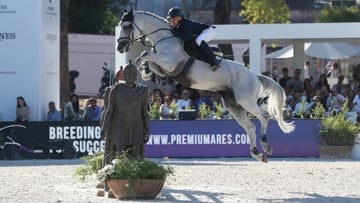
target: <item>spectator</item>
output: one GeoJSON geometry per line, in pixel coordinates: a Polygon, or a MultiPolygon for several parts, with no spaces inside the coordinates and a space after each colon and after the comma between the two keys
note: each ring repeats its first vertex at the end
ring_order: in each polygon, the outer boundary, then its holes
{"type": "Polygon", "coordinates": [[[55,102],[51,101],[48,104],[48,109],[49,109],[47,113],[46,120],[47,121],[62,121],[62,117],[61,112],[56,109],[55,102]]]}
{"type": "Polygon", "coordinates": [[[163,94],[161,90],[157,88],[158,89],[155,89],[153,90],[150,98],[149,105],[151,105],[152,106],[155,102],[158,106],[159,108],[163,101],[163,94]]]}
{"type": "Polygon", "coordinates": [[[328,82],[327,78],[325,74],[320,74],[319,76],[319,80],[317,81],[315,85],[315,89],[321,89],[325,86],[328,89],[330,89],[330,86],[328,82]]]}
{"type": "Polygon", "coordinates": [[[296,102],[293,96],[291,95],[289,95],[286,100],[286,111],[289,117],[289,118],[293,118],[293,112],[295,108],[296,102]]]}
{"type": "Polygon", "coordinates": [[[301,118],[308,117],[309,109],[310,111],[311,105],[307,100],[307,96],[305,92],[301,93],[295,93],[295,100],[296,102],[293,113],[293,117],[297,118],[301,118]],[[303,114],[307,114],[308,115],[301,115],[303,114]]]}
{"type": "Polygon", "coordinates": [[[325,108],[326,111],[328,112],[327,100],[330,95],[330,90],[327,86],[323,86],[321,89],[317,90],[316,89],[315,96],[319,96],[320,98],[321,103],[322,103],[325,108]]]}
{"type": "Polygon", "coordinates": [[[166,120],[171,119],[171,108],[172,100],[170,96],[165,96],[164,101],[164,103],[160,105],[159,112],[160,110],[160,120],[166,120]]]}
{"type": "Polygon", "coordinates": [[[348,109],[346,109],[347,111],[346,116],[347,120],[355,124],[356,122],[357,124],[358,113],[359,107],[360,99],[358,95],[356,95],[354,90],[349,90],[347,95],[346,96],[346,100],[348,109]]]}
{"type": "Polygon", "coordinates": [[[76,94],[72,94],[70,97],[70,100],[65,104],[64,111],[64,120],[67,121],[76,121],[81,120],[81,116],[79,106],[79,98],[76,94]]]}
{"type": "Polygon", "coordinates": [[[97,105],[97,100],[93,98],[90,98],[88,101],[89,103],[90,104],[85,107],[84,120],[87,121],[100,121],[100,119],[102,111],[101,107],[97,105]]]}
{"type": "Polygon", "coordinates": [[[359,75],[356,75],[356,74],[352,76],[353,78],[353,79],[350,84],[350,89],[354,90],[356,94],[360,93],[360,79],[359,75]]]}
{"type": "Polygon", "coordinates": [[[61,102],[60,105],[60,111],[62,120],[64,120],[64,115],[66,102],[61,102]]]}
{"type": "Polygon", "coordinates": [[[189,97],[190,95],[190,93],[188,89],[185,89],[182,91],[181,98],[177,100],[178,110],[183,110],[190,109],[192,104],[192,102],[189,97]]]}
{"type": "Polygon", "coordinates": [[[305,61],[304,70],[304,79],[310,79],[310,62],[309,61],[305,61]]]}
{"type": "Polygon", "coordinates": [[[208,96],[207,95],[207,91],[203,90],[198,90],[199,98],[195,100],[194,104],[195,106],[196,111],[198,111],[200,107],[203,103],[212,111],[214,106],[214,104],[210,97],[208,96]]]}
{"type": "MultiPolygon", "coordinates": [[[[317,107],[321,105],[321,108],[322,106],[324,113],[326,108],[323,104],[320,99],[320,96],[317,96],[317,95],[313,97],[313,102],[311,106],[309,112],[310,112],[310,116],[311,114],[314,118],[315,114],[315,111],[317,107]]],[[[324,114],[323,116],[325,116],[324,114]]]]}
{"type": "Polygon", "coordinates": [[[22,96],[18,96],[20,97],[17,97],[17,101],[16,116],[16,121],[19,122],[27,122],[29,119],[30,113],[30,109],[27,105],[25,100],[22,96]]]}
{"type": "Polygon", "coordinates": [[[359,97],[360,96],[356,95],[354,90],[349,90],[348,93],[345,98],[346,100],[348,109],[346,110],[356,112],[357,110],[357,103],[359,103],[360,102],[359,97]]]}
{"type": "Polygon", "coordinates": [[[342,74],[338,76],[338,80],[337,83],[332,86],[332,88],[336,88],[337,92],[343,94],[344,94],[345,90],[346,90],[348,85],[344,84],[344,74],[343,76],[342,74]]]}
{"type": "Polygon", "coordinates": [[[330,96],[329,96],[326,101],[326,105],[328,109],[328,110],[331,114],[334,110],[336,113],[340,111],[345,101],[345,97],[337,92],[336,88],[332,88],[330,96]]]}
{"type": "Polygon", "coordinates": [[[309,79],[304,79],[304,90],[306,93],[306,95],[309,101],[311,99],[315,96],[314,95],[315,90],[311,83],[311,80],[309,79]]]}
{"type": "Polygon", "coordinates": [[[285,67],[283,68],[282,69],[282,76],[279,80],[279,82],[280,86],[284,88],[284,89],[286,88],[286,84],[287,82],[290,78],[288,74],[288,69],[289,68],[285,67]]]}
{"type": "Polygon", "coordinates": [[[280,76],[279,77],[279,72],[276,66],[273,66],[271,76],[272,74],[272,78],[277,82],[279,82],[280,76]]]}
{"type": "Polygon", "coordinates": [[[215,103],[222,104],[222,99],[219,93],[215,91],[211,91],[213,92],[210,92],[210,98],[213,102],[215,105],[215,103]]]}
{"type": "Polygon", "coordinates": [[[325,67],[326,70],[328,71],[327,76],[333,78],[337,78],[340,72],[339,70],[338,63],[336,62],[332,63],[330,60],[325,67]]]}
{"type": "Polygon", "coordinates": [[[296,70],[295,68],[294,76],[288,80],[286,84],[286,87],[289,91],[292,88],[294,88],[295,92],[302,92],[302,91],[304,87],[303,82],[300,78],[301,72],[301,70],[297,68],[296,70]]]}
{"type": "Polygon", "coordinates": [[[178,91],[174,91],[173,93],[172,91],[171,99],[172,97],[172,102],[177,103],[177,101],[179,98],[179,92],[178,91]]]}
{"type": "Polygon", "coordinates": [[[163,97],[163,93],[162,93],[161,89],[155,88],[157,89],[154,89],[152,94],[155,96],[158,96],[163,97]]]}

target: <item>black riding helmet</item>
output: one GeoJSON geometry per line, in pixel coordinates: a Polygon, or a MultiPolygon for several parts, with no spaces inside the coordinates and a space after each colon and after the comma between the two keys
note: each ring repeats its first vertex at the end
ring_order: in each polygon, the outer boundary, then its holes
{"type": "Polygon", "coordinates": [[[169,20],[170,19],[178,16],[183,17],[183,15],[182,10],[178,7],[172,7],[174,8],[170,8],[168,12],[168,16],[166,18],[169,20]]]}

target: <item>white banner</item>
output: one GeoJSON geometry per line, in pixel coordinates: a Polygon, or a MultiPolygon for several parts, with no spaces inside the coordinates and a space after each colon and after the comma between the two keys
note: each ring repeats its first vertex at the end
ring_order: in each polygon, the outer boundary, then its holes
{"type": "Polygon", "coordinates": [[[13,121],[16,117],[16,97],[23,96],[27,104],[31,108],[30,116],[30,120],[35,121],[43,120],[49,100],[54,100],[58,105],[59,97],[59,0],[36,1],[10,0],[0,0],[0,55],[2,56],[0,62],[0,93],[2,96],[0,108],[0,120],[7,121],[13,121]]]}

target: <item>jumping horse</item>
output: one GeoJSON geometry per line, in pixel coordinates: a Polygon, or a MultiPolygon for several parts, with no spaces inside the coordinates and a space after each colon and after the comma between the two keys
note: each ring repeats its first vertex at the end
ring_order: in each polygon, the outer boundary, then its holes
{"type": "MultiPolygon", "coordinates": [[[[289,133],[293,131],[295,127],[293,122],[285,122],[283,116],[283,109],[286,97],[283,89],[278,83],[269,77],[254,73],[250,71],[242,64],[234,61],[223,59],[218,69],[214,73],[210,68],[209,64],[201,60],[194,60],[190,68],[184,71],[182,69],[188,61],[190,57],[184,50],[183,46],[184,42],[180,39],[173,36],[170,25],[167,20],[150,12],[140,11],[125,11],[119,23],[120,31],[118,42],[117,50],[121,53],[127,52],[132,44],[136,41],[140,41],[144,44],[146,38],[151,42],[152,51],[144,51],[135,61],[139,68],[145,63],[149,63],[150,71],[163,77],[167,76],[176,77],[179,82],[184,83],[189,87],[196,89],[206,90],[219,92],[223,99],[223,104],[240,125],[244,128],[250,139],[250,152],[252,157],[263,162],[267,162],[267,154],[272,154],[272,149],[268,142],[266,134],[269,120],[275,118],[281,130],[285,133],[289,133]],[[248,117],[247,111],[259,119],[261,126],[261,147],[265,153],[260,153],[256,146],[256,130],[255,126],[248,117]],[[267,110],[262,110],[257,103],[258,99],[267,98],[267,110]]],[[[144,69],[138,68],[144,78],[150,78],[144,69]]]]}

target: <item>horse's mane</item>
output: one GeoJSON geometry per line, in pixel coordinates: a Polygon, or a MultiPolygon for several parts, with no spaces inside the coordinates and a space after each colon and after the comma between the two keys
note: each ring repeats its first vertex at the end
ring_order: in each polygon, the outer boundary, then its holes
{"type": "Polygon", "coordinates": [[[162,21],[167,24],[170,24],[166,19],[153,13],[146,11],[133,11],[134,13],[143,14],[153,17],[161,21],[162,21]]]}

